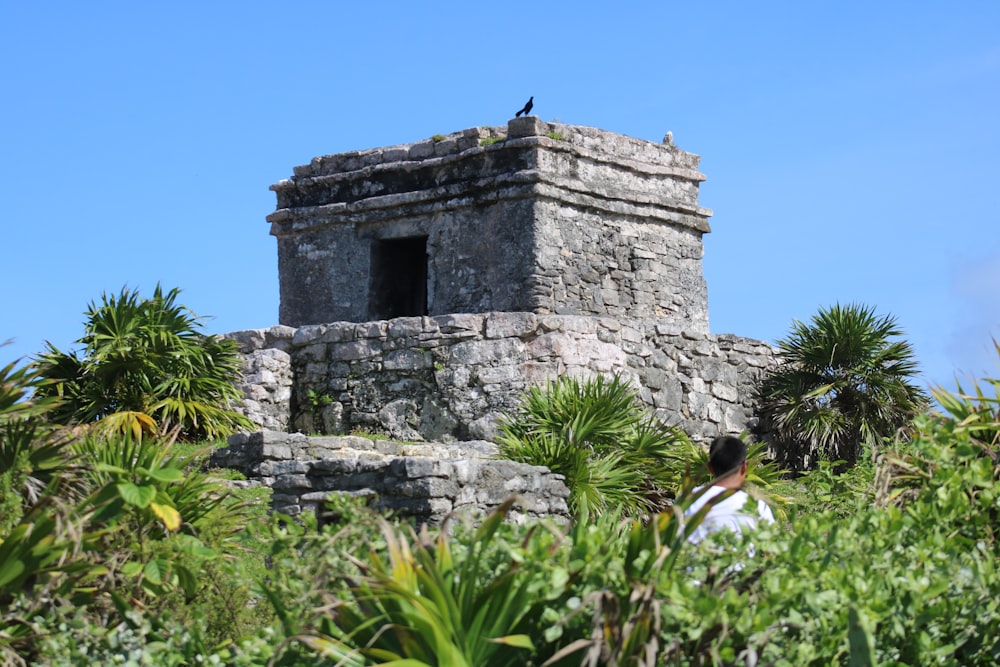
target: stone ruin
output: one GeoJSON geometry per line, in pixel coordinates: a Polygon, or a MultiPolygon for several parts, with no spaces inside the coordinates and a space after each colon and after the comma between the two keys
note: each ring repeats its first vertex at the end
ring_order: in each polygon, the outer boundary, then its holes
{"type": "Polygon", "coordinates": [[[762,341],[709,332],[707,289],[700,266],[710,211],[698,206],[699,157],[676,148],[669,137],[659,145],[592,128],[543,122],[535,117],[521,117],[503,127],[475,128],[411,144],[317,157],[274,186],[278,209],[267,218],[277,239],[281,303],[278,327],[232,333],[245,358],[243,411],[267,431],[235,439],[216,455],[275,488],[275,507],[293,513],[315,506],[330,489],[395,498],[393,488],[427,488],[413,514],[435,518],[465,504],[487,508],[499,493],[459,470],[495,468],[486,478],[525,495],[525,515],[563,512],[543,471],[518,470],[493,456],[496,417],[513,409],[526,387],[563,376],[624,375],[658,417],[700,440],[755,427],[754,387],[775,361],[774,349],[762,341]],[[399,470],[427,470],[406,461],[423,455],[437,461],[449,482],[417,483],[399,470]],[[387,436],[357,450],[358,439],[325,439],[359,432],[387,436]],[[298,442],[283,449],[260,443],[298,442]]]}

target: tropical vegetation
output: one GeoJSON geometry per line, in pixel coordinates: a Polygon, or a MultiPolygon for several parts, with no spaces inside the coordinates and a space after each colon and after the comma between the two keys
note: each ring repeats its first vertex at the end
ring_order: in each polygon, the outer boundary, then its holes
{"type": "Polygon", "coordinates": [[[221,438],[241,428],[250,429],[254,425],[231,407],[242,397],[234,382],[240,371],[240,361],[235,342],[200,333],[201,320],[178,302],[179,289],[164,290],[158,284],[151,298],[141,298],[137,290],[122,289],[119,295],[103,294],[99,303],[90,303],[86,312],[85,334],[77,341],[82,347],[80,353],[62,351],[49,344],[34,365],[43,381],[35,389],[39,396],[60,398],[49,413],[49,419],[61,424],[97,424],[117,431],[146,432],[164,436],[172,432],[184,440],[221,438]]]}
{"type": "Polygon", "coordinates": [[[768,495],[788,500],[778,522],[749,534],[718,533],[695,546],[686,539],[701,517],[683,515],[703,468],[703,457],[684,435],[653,422],[622,377],[588,382],[561,381],[526,392],[521,408],[504,421],[504,448],[518,456],[556,451],[552,460],[577,476],[576,512],[570,521],[506,521],[509,504],[487,518],[454,516],[441,526],[421,526],[373,511],[354,498],[331,496],[332,521],[319,526],[315,516],[287,517],[266,512],[267,492],[230,485],[224,471],[206,469],[204,450],[214,442],[184,443],[174,437],[196,428],[82,428],[65,424],[65,402],[74,403],[74,391],[50,392],[52,375],[11,364],[0,368],[0,660],[17,665],[428,665],[624,666],[681,665],[994,665],[1000,662],[1000,571],[996,560],[1000,501],[1000,379],[980,380],[972,390],[934,388],[935,409],[925,406],[884,433],[848,467],[838,464],[834,447],[814,470],[783,480],[755,442],[759,484],[768,495]],[[607,459],[627,469],[624,493],[598,479],[617,470],[607,459]]]}
{"type": "MultiPolygon", "coordinates": [[[[150,435],[67,429],[47,420],[58,404],[38,390],[45,380],[29,368],[18,369],[11,363],[0,370],[0,486],[4,511],[0,521],[0,659],[9,664],[81,664],[75,660],[56,659],[47,651],[78,650],[85,634],[93,644],[82,644],[84,650],[117,652],[121,640],[103,629],[110,617],[127,626],[141,613],[147,623],[160,623],[161,617],[181,626],[206,608],[188,604],[201,597],[209,609],[220,604],[210,592],[223,580],[227,581],[225,596],[237,609],[251,600],[248,585],[240,583],[248,562],[236,557],[248,544],[242,536],[243,524],[262,511],[251,493],[241,498],[173,452],[174,442],[150,435]],[[58,637],[65,632],[74,638],[64,645],[58,637]]],[[[231,615],[207,614],[195,623],[205,641],[229,636],[231,615]]]]}
{"type": "MultiPolygon", "coordinates": [[[[671,510],[642,521],[609,513],[580,517],[566,526],[543,523],[516,527],[493,518],[479,527],[417,532],[376,519],[352,518],[328,535],[288,534],[281,562],[297,574],[287,581],[322,581],[326,598],[315,593],[306,610],[286,607],[282,617],[309,620],[286,629],[331,664],[407,664],[642,665],[720,665],[743,664],[804,665],[993,665],[1000,657],[1000,640],[990,628],[1000,619],[1000,578],[995,559],[997,514],[1000,509],[1000,380],[986,382],[997,395],[934,392],[945,413],[925,413],[914,420],[911,439],[901,439],[841,474],[830,465],[783,484],[795,500],[785,519],[748,535],[720,534],[694,548],[683,539],[693,526],[682,519],[683,496],[671,510]],[[827,507],[809,501],[838,493],[844,497],[827,507]],[[326,561],[303,558],[302,553],[326,553],[326,561]],[[366,553],[353,548],[365,530],[366,553]],[[747,556],[750,539],[757,555],[747,556]]],[[[272,589],[271,598],[297,604],[310,596],[280,595],[272,589]]]]}
{"type": "Polygon", "coordinates": [[[918,370],[912,347],[903,337],[903,332],[891,315],[878,315],[872,307],[859,304],[837,305],[819,310],[809,323],[795,321],[789,335],[778,342],[782,364],[765,379],[760,390],[763,414],[773,431],[777,454],[782,464],[797,468],[814,467],[821,460],[855,463],[866,452],[872,452],[898,434],[905,437],[912,419],[927,407],[927,395],[914,382],[918,370]]]}
{"type": "Polygon", "coordinates": [[[608,377],[600,376],[586,380],[565,376],[544,385],[531,387],[522,395],[519,410],[501,417],[497,441],[503,457],[546,467],[564,476],[571,493],[571,509],[576,512],[620,512],[629,516],[638,516],[654,512],[667,504],[681,481],[695,451],[695,447],[684,433],[655,419],[642,407],[635,390],[623,376],[608,377]]]}
{"type": "MultiPolygon", "coordinates": [[[[518,408],[499,419],[497,440],[502,455],[513,460],[544,466],[563,476],[570,491],[569,505],[574,513],[612,512],[631,517],[645,517],[670,507],[685,485],[704,484],[711,479],[705,449],[694,443],[681,429],[665,424],[643,405],[635,388],[624,375],[617,374],[581,379],[567,376],[529,388],[521,395],[518,408]]],[[[767,457],[766,444],[752,443],[748,452],[748,483],[761,492],[780,478],[783,471],[767,457]]]]}

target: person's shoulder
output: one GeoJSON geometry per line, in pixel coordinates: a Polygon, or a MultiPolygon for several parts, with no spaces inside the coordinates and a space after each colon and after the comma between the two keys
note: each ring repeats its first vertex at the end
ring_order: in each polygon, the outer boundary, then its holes
{"type": "Polygon", "coordinates": [[[696,512],[718,495],[726,489],[713,485],[707,484],[693,488],[690,493],[689,497],[693,499],[687,509],[685,514],[692,514],[696,512]]]}
{"type": "Polygon", "coordinates": [[[757,511],[760,520],[771,523],[775,522],[775,518],[769,505],[764,501],[760,499],[757,499],[757,511]]]}

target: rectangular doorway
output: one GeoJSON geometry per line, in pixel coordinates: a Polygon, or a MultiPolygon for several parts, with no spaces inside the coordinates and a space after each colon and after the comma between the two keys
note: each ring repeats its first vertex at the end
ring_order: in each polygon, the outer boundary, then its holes
{"type": "Polygon", "coordinates": [[[394,239],[375,240],[372,246],[370,307],[372,319],[388,319],[398,317],[427,315],[427,279],[428,275],[427,236],[394,239]]]}

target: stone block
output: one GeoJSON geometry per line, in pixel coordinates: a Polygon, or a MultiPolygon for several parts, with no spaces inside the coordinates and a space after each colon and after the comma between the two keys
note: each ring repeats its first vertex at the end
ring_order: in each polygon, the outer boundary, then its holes
{"type": "Polygon", "coordinates": [[[501,384],[506,385],[523,380],[522,367],[518,365],[502,365],[504,366],[489,367],[480,369],[477,374],[479,381],[484,385],[501,384]]]}
{"type": "Polygon", "coordinates": [[[313,489],[313,481],[307,476],[303,474],[286,474],[275,477],[271,485],[272,488],[277,491],[283,491],[309,489],[313,489]]]}
{"type": "Polygon", "coordinates": [[[287,444],[279,444],[266,444],[262,446],[261,451],[262,458],[276,460],[285,460],[293,458],[292,447],[287,444]]]}
{"type": "Polygon", "coordinates": [[[715,397],[724,401],[731,402],[737,402],[739,398],[737,390],[733,387],[720,382],[713,382],[711,386],[711,394],[715,397]]]}
{"type": "Polygon", "coordinates": [[[311,468],[310,462],[285,460],[286,461],[265,461],[261,463],[258,469],[258,474],[268,476],[279,476],[289,474],[307,474],[311,468]]]}
{"type": "Polygon", "coordinates": [[[437,325],[442,334],[465,333],[470,333],[479,334],[483,331],[485,318],[483,315],[475,314],[461,314],[455,314],[443,315],[431,318],[437,325]]]}
{"type": "Polygon", "coordinates": [[[271,498],[273,503],[290,504],[298,503],[299,499],[299,494],[289,494],[278,492],[274,492],[271,498]]]}
{"type": "Polygon", "coordinates": [[[492,340],[464,341],[451,345],[449,365],[477,366],[492,364],[508,364],[525,360],[525,345],[518,339],[505,338],[492,340]]]}
{"type": "Polygon", "coordinates": [[[380,354],[381,352],[380,346],[374,344],[368,340],[361,340],[342,343],[330,344],[328,350],[328,358],[332,361],[339,361],[344,360],[353,361],[369,359],[380,354]]]}
{"type": "Polygon", "coordinates": [[[453,498],[459,494],[459,486],[455,481],[447,478],[425,477],[423,478],[406,480],[396,485],[390,490],[393,495],[405,497],[434,498],[448,497],[453,498]]]}
{"type": "Polygon", "coordinates": [[[453,510],[454,505],[450,498],[442,497],[435,497],[427,500],[426,506],[431,516],[439,519],[444,517],[453,510]]]}
{"type": "Polygon", "coordinates": [[[487,339],[510,337],[522,337],[535,331],[537,324],[537,316],[532,313],[516,312],[509,313],[499,312],[489,313],[486,319],[485,335],[487,339]]]}
{"type": "Polygon", "coordinates": [[[386,370],[417,370],[432,368],[432,358],[429,352],[417,349],[399,349],[385,354],[383,361],[383,368],[386,370]]]}
{"type": "Polygon", "coordinates": [[[409,160],[420,160],[435,156],[434,141],[426,141],[420,143],[414,144],[410,146],[408,156],[409,160]]]}
{"type": "Polygon", "coordinates": [[[325,458],[312,462],[312,470],[317,474],[321,472],[343,475],[355,474],[358,470],[358,461],[357,454],[345,454],[334,457],[325,458]]]}
{"type": "Polygon", "coordinates": [[[401,459],[403,463],[403,469],[406,477],[413,479],[428,477],[449,477],[452,473],[452,468],[450,463],[445,460],[407,456],[401,459]]]}
{"type": "MultiPolygon", "coordinates": [[[[401,454],[404,446],[403,444],[392,440],[383,440],[370,441],[373,443],[373,447],[369,448],[385,456],[397,456],[401,454]]],[[[356,449],[364,449],[360,447],[356,449]]]]}
{"type": "Polygon", "coordinates": [[[408,159],[409,153],[408,148],[396,147],[383,149],[383,155],[382,162],[386,163],[402,161],[408,159]]]}
{"type": "Polygon", "coordinates": [[[478,475],[480,463],[476,461],[468,459],[459,459],[451,462],[452,473],[457,483],[464,486],[473,482],[478,475]]]}
{"type": "Polygon", "coordinates": [[[388,468],[388,460],[383,456],[375,452],[357,452],[358,469],[360,472],[377,471],[381,471],[388,468]]]}
{"type": "Polygon", "coordinates": [[[325,334],[328,325],[323,324],[315,325],[298,326],[292,339],[292,345],[296,350],[297,356],[300,352],[300,349],[322,338],[325,334]]]}
{"type": "Polygon", "coordinates": [[[410,338],[415,339],[424,329],[424,318],[420,317],[401,317],[393,319],[387,321],[387,336],[390,338],[410,338]]]}
{"type": "Polygon", "coordinates": [[[435,155],[439,157],[459,152],[457,137],[450,137],[439,141],[435,141],[434,146],[435,155]]]}

